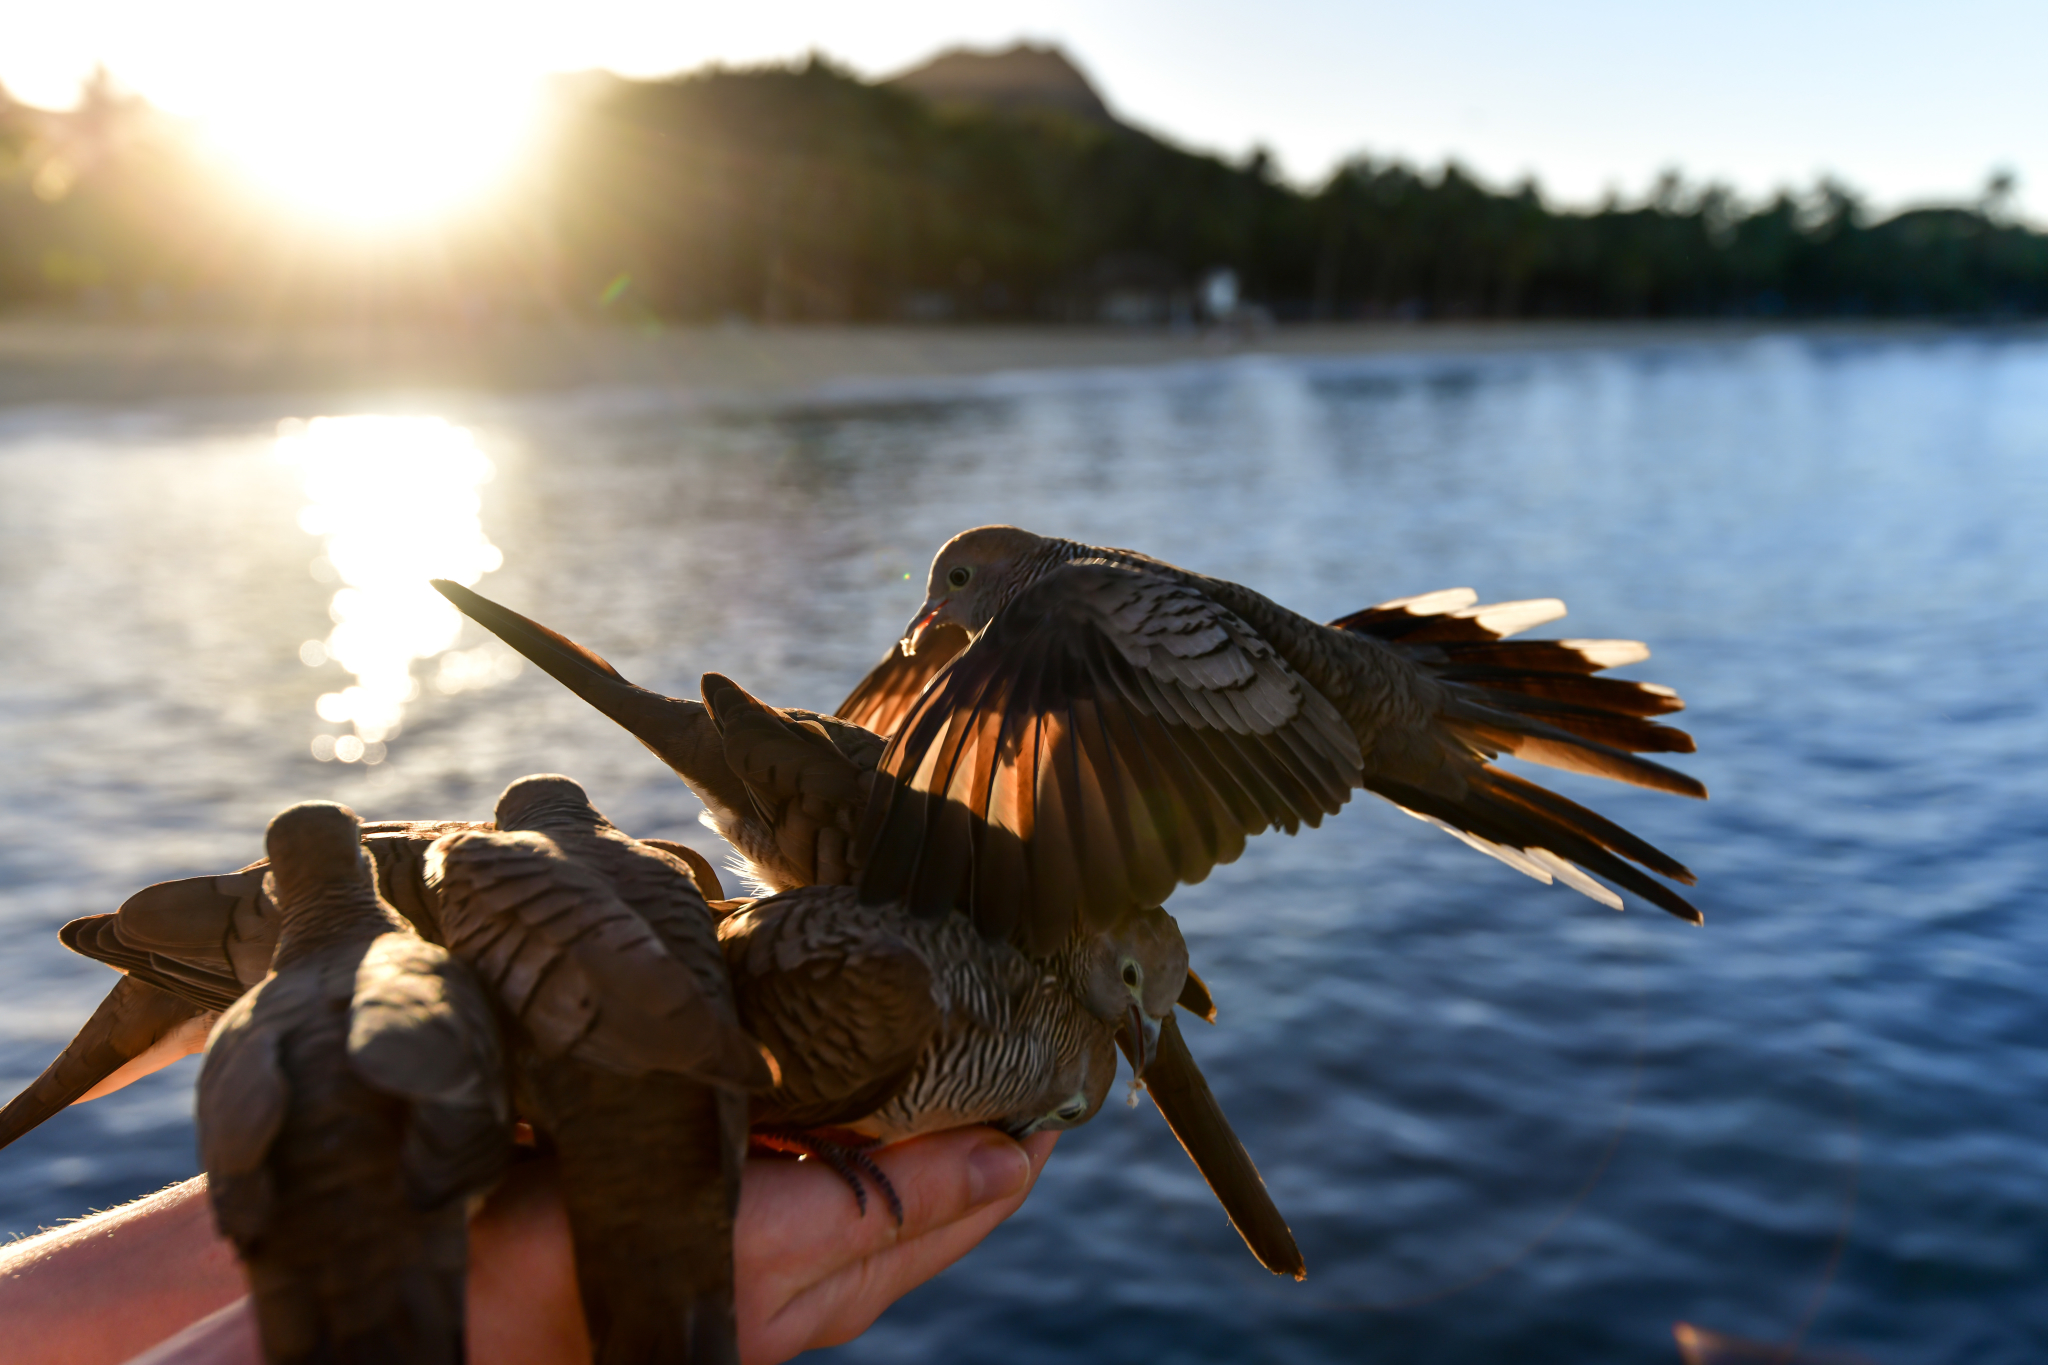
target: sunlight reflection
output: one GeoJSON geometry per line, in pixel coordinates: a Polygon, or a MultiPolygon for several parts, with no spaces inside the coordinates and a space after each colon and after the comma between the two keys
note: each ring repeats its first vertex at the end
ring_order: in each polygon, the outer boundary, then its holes
{"type": "Polygon", "coordinates": [[[308,566],[316,580],[341,584],[329,606],[334,628],[324,640],[308,640],[299,647],[300,660],[312,668],[335,662],[355,676],[355,684],[319,697],[315,710],[322,721],[352,728],[352,734],[316,736],[311,751],[321,761],[379,763],[401,728],[404,707],[421,693],[412,664],[441,656],[434,684],[442,693],[489,686],[517,675],[521,661],[495,644],[453,652],[462,616],[427,584],[439,576],[469,585],[501,566],[502,556],[481,530],[479,488],[495,470],[465,429],[431,417],[354,416],[285,421],[279,426],[277,454],[301,468],[308,503],[299,513],[300,528],[323,539],[323,553],[308,566]]]}

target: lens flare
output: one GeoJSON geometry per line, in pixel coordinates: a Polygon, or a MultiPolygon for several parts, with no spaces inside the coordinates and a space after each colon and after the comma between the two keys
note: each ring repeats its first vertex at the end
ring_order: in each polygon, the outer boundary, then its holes
{"type": "Polygon", "coordinates": [[[366,7],[252,6],[237,19],[244,38],[212,82],[189,81],[170,93],[173,105],[194,116],[209,146],[254,189],[316,230],[377,237],[443,226],[453,219],[483,210],[516,180],[538,134],[540,82],[488,57],[489,38],[475,32],[475,21],[434,14],[432,7],[374,2],[366,7]]]}
{"type": "Polygon", "coordinates": [[[379,763],[401,728],[405,705],[421,695],[413,663],[442,657],[435,686],[445,692],[492,685],[517,674],[518,660],[496,645],[451,653],[463,619],[427,582],[437,576],[468,585],[500,567],[503,557],[482,531],[479,489],[495,472],[468,430],[433,417],[351,416],[281,423],[276,453],[301,469],[307,502],[297,518],[302,529],[323,539],[323,558],[341,585],[329,603],[333,629],[325,639],[302,643],[299,657],[311,667],[336,662],[355,676],[355,684],[318,697],[315,714],[330,724],[351,726],[353,734],[315,739],[312,753],[324,761],[379,763]]]}

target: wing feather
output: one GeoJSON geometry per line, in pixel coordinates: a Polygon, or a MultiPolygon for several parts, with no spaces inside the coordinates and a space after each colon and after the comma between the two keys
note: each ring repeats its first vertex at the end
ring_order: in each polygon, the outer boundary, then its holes
{"type": "Polygon", "coordinates": [[[856,685],[834,714],[885,737],[894,735],[926,687],[968,644],[967,632],[957,626],[947,625],[926,631],[915,655],[906,655],[896,646],[856,685]]]}
{"type": "Polygon", "coordinates": [[[917,914],[964,909],[984,933],[1035,952],[1049,951],[1077,925],[1101,928],[1129,907],[1161,903],[1177,882],[1199,880],[1218,862],[1239,856],[1246,836],[1274,826],[1293,830],[1340,808],[1360,778],[1358,743],[1328,700],[1302,680],[1258,633],[1194,585],[1142,570],[1099,562],[1063,565],[1022,593],[915,698],[884,754],[860,835],[863,901],[904,900],[917,914]]]}
{"type": "Polygon", "coordinates": [[[280,1026],[269,1016],[290,1013],[291,999],[259,988],[229,1005],[214,1029],[197,1085],[195,1108],[200,1161],[207,1174],[217,1226],[229,1237],[245,1241],[261,1234],[271,1215],[273,1185],[266,1165],[269,1153],[284,1125],[290,1102],[289,1084],[280,1057],[280,1026]],[[277,995],[259,1017],[257,1008],[266,994],[277,995]]]}
{"type": "Polygon", "coordinates": [[[530,832],[469,832],[440,841],[429,855],[429,878],[440,890],[451,952],[468,962],[545,1056],[568,1054],[588,1064],[623,1074],[669,1071],[717,1084],[756,1089],[768,1082],[766,1065],[684,963],[671,954],[659,935],[596,874],[572,861],[547,836],[530,832]]]}
{"type": "Polygon", "coordinates": [[[942,1017],[929,965],[892,923],[893,913],[858,905],[852,889],[816,887],[758,900],[720,924],[720,940],[744,1026],[773,1050],[783,1066],[778,1087],[754,1102],[756,1122],[811,1126],[851,1123],[872,1113],[908,1079],[942,1017]]]}
{"type": "Polygon", "coordinates": [[[497,1027],[489,1004],[468,968],[443,949],[407,934],[380,935],[358,963],[346,1050],[352,1070],[372,1087],[410,1102],[411,1113],[400,1157],[410,1199],[417,1208],[436,1208],[459,1196],[490,1187],[511,1160],[511,1116],[497,1027]]]}

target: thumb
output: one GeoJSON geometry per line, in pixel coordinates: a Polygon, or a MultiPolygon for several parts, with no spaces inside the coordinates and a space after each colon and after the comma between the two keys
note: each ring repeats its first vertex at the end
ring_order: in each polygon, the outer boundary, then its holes
{"type": "Polygon", "coordinates": [[[802,1350],[843,1342],[859,1334],[895,1300],[955,1262],[1021,1205],[1058,1136],[1042,1133],[1020,1144],[992,1129],[973,1128],[928,1135],[872,1154],[903,1200],[905,1220],[899,1229],[878,1198],[870,1197],[868,1213],[862,1217],[846,1184],[821,1162],[750,1161],[743,1189],[736,1250],[742,1354],[749,1365],[780,1361],[802,1350]]]}

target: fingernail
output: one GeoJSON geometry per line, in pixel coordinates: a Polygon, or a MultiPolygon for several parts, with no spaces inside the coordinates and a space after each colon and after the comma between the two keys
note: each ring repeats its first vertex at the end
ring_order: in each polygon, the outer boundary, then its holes
{"type": "Polygon", "coordinates": [[[1029,1158],[1020,1146],[1009,1140],[1000,1138],[978,1145],[969,1156],[969,1206],[976,1207],[1014,1195],[1026,1185],[1030,1172],[1029,1158]]]}

